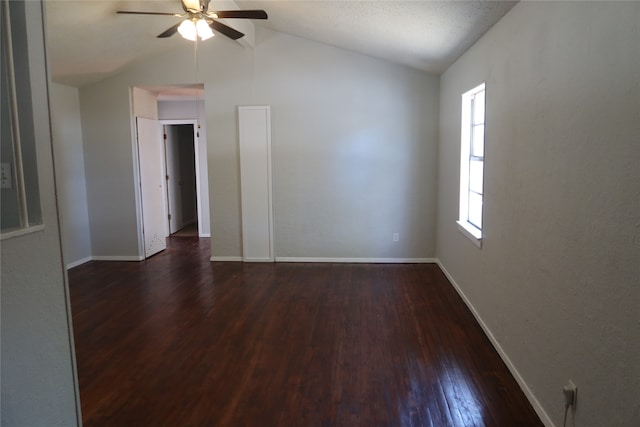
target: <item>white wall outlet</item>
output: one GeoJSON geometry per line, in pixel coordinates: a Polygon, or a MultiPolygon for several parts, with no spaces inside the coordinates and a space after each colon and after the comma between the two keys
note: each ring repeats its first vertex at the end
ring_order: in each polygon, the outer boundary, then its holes
{"type": "Polygon", "coordinates": [[[393,233],[393,242],[399,242],[399,233],[393,233]]]}
{"type": "Polygon", "coordinates": [[[12,182],[11,163],[0,163],[0,188],[5,189],[12,189],[12,182]]]}
{"type": "Polygon", "coordinates": [[[563,392],[565,404],[570,407],[575,407],[577,400],[577,386],[570,380],[563,388],[563,392]]]}

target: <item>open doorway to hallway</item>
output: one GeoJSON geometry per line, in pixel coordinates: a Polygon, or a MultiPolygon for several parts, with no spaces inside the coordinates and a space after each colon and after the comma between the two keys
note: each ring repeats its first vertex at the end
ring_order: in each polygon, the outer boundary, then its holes
{"type": "Polygon", "coordinates": [[[166,193],[167,209],[167,220],[168,234],[172,236],[198,236],[197,194],[196,171],[196,152],[195,154],[197,128],[196,124],[172,124],[167,120],[163,126],[163,131],[165,158],[166,193]]]}
{"type": "Polygon", "coordinates": [[[204,105],[204,87],[200,83],[196,85],[140,87],[133,87],[133,112],[136,124],[143,122],[153,122],[158,136],[141,134],[139,125],[133,147],[138,156],[138,175],[140,193],[138,198],[139,244],[145,259],[164,249],[165,237],[186,234],[210,238],[208,174],[207,159],[206,115],[204,105]],[[154,165],[153,172],[142,167],[148,164],[154,165]]]}

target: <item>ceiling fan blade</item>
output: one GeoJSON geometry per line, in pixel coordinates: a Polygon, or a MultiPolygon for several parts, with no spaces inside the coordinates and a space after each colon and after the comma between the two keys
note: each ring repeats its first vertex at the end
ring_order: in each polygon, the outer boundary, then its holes
{"type": "Polygon", "coordinates": [[[162,33],[157,36],[157,38],[166,38],[171,36],[177,32],[178,28],[182,22],[180,22],[172,26],[166,30],[162,33]]]}
{"type": "Polygon", "coordinates": [[[244,36],[244,34],[218,21],[214,21],[209,24],[211,28],[228,37],[232,39],[232,40],[236,40],[244,36]]]}
{"type": "Polygon", "coordinates": [[[179,17],[183,15],[174,13],[162,12],[150,12],[130,11],[117,11],[118,14],[127,14],[148,15],[158,15],[171,16],[175,16],[179,17]]]}
{"type": "Polygon", "coordinates": [[[267,19],[268,17],[266,11],[262,10],[230,10],[226,11],[219,11],[213,12],[220,18],[232,18],[255,19],[267,19]]]}

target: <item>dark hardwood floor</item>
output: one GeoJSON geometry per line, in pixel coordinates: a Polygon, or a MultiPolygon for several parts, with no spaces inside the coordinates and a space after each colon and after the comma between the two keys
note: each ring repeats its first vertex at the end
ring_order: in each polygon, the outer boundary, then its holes
{"type": "Polygon", "coordinates": [[[197,223],[190,223],[182,228],[171,235],[173,237],[197,237],[198,235],[198,227],[197,223]]]}
{"type": "Polygon", "coordinates": [[[69,276],[83,419],[85,426],[363,426],[543,426],[476,321],[436,265],[293,264],[211,263],[208,239],[170,238],[168,250],[142,262],[91,262],[71,270],[69,276]]]}

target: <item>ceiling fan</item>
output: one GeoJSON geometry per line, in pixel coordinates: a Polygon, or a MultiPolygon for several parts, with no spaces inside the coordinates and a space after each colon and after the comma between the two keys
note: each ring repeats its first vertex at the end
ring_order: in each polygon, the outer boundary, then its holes
{"type": "Polygon", "coordinates": [[[118,14],[157,15],[163,15],[183,18],[183,20],[172,26],[156,37],[163,38],[169,37],[178,32],[186,39],[196,41],[199,36],[201,40],[206,40],[214,35],[212,29],[234,40],[244,37],[243,33],[218,21],[219,18],[262,19],[268,19],[267,13],[263,10],[239,10],[217,11],[208,11],[210,0],[180,0],[184,13],[151,12],[129,11],[117,11],[118,14]]]}

